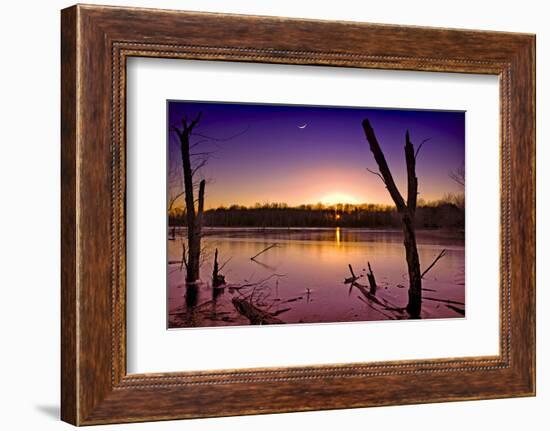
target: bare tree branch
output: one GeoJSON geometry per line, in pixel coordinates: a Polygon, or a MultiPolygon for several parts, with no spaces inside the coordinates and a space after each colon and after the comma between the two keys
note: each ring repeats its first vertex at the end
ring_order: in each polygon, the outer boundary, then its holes
{"type": "Polygon", "coordinates": [[[385,185],[386,185],[386,183],[382,175],[378,172],[372,170],[368,168],[366,168],[367,171],[374,175],[378,176],[385,185]]]}
{"type": "Polygon", "coordinates": [[[447,250],[445,249],[443,249],[435,259],[421,275],[421,278],[425,278],[424,277],[435,265],[440,259],[446,255],[447,250]]]}
{"type": "Polygon", "coordinates": [[[169,205],[168,210],[170,212],[172,210],[175,203],[179,198],[185,194],[185,192],[183,191],[181,192],[180,192],[174,196],[171,197],[169,201],[169,205]]]}
{"type": "Polygon", "coordinates": [[[414,155],[415,160],[416,159],[423,145],[430,140],[431,140],[431,138],[427,138],[422,141],[421,142],[418,147],[414,155]]]}
{"type": "Polygon", "coordinates": [[[263,253],[271,249],[271,248],[278,247],[278,244],[276,243],[274,243],[269,246],[265,248],[258,253],[249,259],[252,260],[256,260],[254,259],[263,253]]]}
{"type": "Polygon", "coordinates": [[[220,271],[231,261],[233,257],[231,257],[227,259],[219,268],[220,271]]]}
{"type": "Polygon", "coordinates": [[[245,129],[235,134],[225,138],[218,138],[199,133],[194,132],[192,135],[194,136],[198,136],[207,139],[205,140],[210,140],[218,142],[224,142],[233,139],[242,135],[248,131],[251,125],[247,125],[245,129]]]}
{"type": "Polygon", "coordinates": [[[455,182],[464,187],[465,185],[465,170],[464,161],[461,166],[457,168],[453,171],[449,172],[449,177],[455,181],[455,182]]]}
{"type": "MultiPolygon", "coordinates": [[[[202,167],[206,166],[208,162],[208,158],[203,158],[198,161],[196,165],[192,168],[191,172],[191,176],[194,176],[202,167]]],[[[205,180],[200,180],[203,181],[205,180]]]]}

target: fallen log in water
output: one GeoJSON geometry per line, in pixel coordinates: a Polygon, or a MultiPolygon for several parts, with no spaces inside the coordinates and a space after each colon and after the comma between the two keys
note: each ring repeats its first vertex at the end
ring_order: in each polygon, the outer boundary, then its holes
{"type": "Polygon", "coordinates": [[[244,299],[238,298],[233,298],[232,302],[236,310],[242,315],[249,319],[250,323],[253,325],[282,324],[285,322],[276,317],[272,314],[261,309],[257,307],[248,301],[244,299]]]}

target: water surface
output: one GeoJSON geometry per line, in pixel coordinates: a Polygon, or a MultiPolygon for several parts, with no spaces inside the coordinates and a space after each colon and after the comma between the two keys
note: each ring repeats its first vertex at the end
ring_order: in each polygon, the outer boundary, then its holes
{"type": "MultiPolygon", "coordinates": [[[[185,285],[185,268],[180,264],[185,228],[178,228],[175,240],[168,240],[168,327],[173,328],[250,325],[249,319],[238,313],[231,300],[235,298],[244,298],[260,309],[269,312],[285,323],[321,323],[384,320],[395,318],[406,318],[406,314],[389,311],[375,302],[370,301],[358,288],[344,282],[350,275],[350,263],[360,284],[368,286],[366,272],[369,261],[375,275],[378,288],[376,296],[392,307],[405,307],[407,303],[408,282],[403,237],[400,230],[347,229],[338,228],[320,229],[277,229],[205,228],[203,260],[201,268],[201,284],[190,288],[185,285]],[[219,261],[227,283],[224,289],[213,289],[211,279],[214,251],[217,247],[219,254],[219,261]],[[249,259],[272,244],[278,244],[253,260],[249,259]]],[[[422,270],[426,269],[444,248],[446,253],[423,279],[423,302],[421,318],[464,318],[464,240],[462,232],[436,231],[417,231],[418,249],[422,270]]]]}

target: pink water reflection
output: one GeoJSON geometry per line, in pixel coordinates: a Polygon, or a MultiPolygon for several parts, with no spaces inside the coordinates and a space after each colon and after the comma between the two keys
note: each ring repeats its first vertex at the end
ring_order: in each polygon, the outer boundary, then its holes
{"type": "MultiPolygon", "coordinates": [[[[235,290],[230,287],[251,284],[264,280],[261,291],[255,292],[257,305],[275,314],[286,323],[319,323],[387,320],[388,315],[358,299],[362,292],[342,283],[349,274],[348,264],[352,265],[357,275],[364,275],[369,261],[375,272],[380,296],[403,308],[407,301],[407,271],[401,231],[358,229],[247,229],[209,228],[203,241],[206,251],[201,271],[202,285],[192,289],[185,287],[185,269],[181,270],[178,264],[168,265],[168,323],[170,328],[250,325],[249,320],[236,311],[230,299],[244,295],[242,290],[235,290]],[[220,263],[230,259],[223,270],[229,286],[214,293],[209,279],[212,271],[214,248],[219,249],[220,263]],[[274,242],[279,245],[260,255],[255,262],[249,258],[274,242]]],[[[423,282],[424,296],[464,304],[464,238],[460,233],[441,231],[418,231],[418,249],[422,268],[426,268],[443,248],[448,252],[428,274],[423,282]]],[[[424,299],[421,318],[463,318],[464,306],[450,306],[445,302],[424,299]]],[[[181,259],[181,236],[175,240],[168,242],[169,262],[181,259]]],[[[367,283],[365,276],[360,283],[367,283]]]]}

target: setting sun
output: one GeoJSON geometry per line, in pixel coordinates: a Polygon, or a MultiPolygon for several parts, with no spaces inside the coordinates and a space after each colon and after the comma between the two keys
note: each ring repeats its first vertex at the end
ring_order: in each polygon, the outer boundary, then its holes
{"type": "Polygon", "coordinates": [[[345,204],[356,204],[360,203],[357,199],[352,196],[346,194],[340,193],[332,193],[327,195],[320,199],[320,202],[326,205],[345,204]]]}

